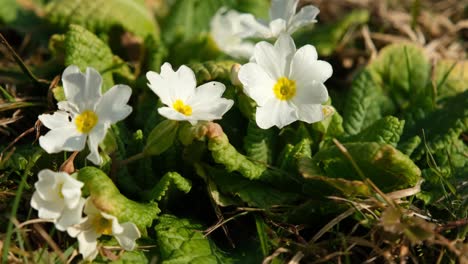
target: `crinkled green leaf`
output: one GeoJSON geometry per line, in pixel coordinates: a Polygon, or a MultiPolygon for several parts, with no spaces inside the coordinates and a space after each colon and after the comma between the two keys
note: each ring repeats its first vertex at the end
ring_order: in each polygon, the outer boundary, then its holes
{"type": "Polygon", "coordinates": [[[396,146],[400,139],[400,137],[403,132],[404,125],[404,121],[392,116],[387,116],[377,121],[373,124],[365,129],[361,131],[357,134],[346,138],[341,141],[346,142],[369,142],[386,143],[391,145],[396,146]]]}
{"type": "Polygon", "coordinates": [[[225,253],[218,249],[216,245],[209,239],[204,236],[202,232],[204,228],[200,224],[196,224],[187,219],[180,219],[171,215],[162,215],[158,218],[158,222],[155,227],[156,235],[161,258],[161,263],[168,264],[180,264],[191,263],[195,264],[218,263],[232,263],[232,259],[228,257],[225,253]]]}
{"type": "MultiPolygon", "coordinates": [[[[103,78],[103,84],[102,91],[103,93],[109,89],[114,85],[113,73],[129,78],[133,78],[127,65],[119,58],[113,55],[109,47],[100,39],[92,33],[77,25],[71,25],[68,32],[62,37],[57,36],[52,38],[50,45],[55,52],[57,57],[61,58],[63,56],[65,65],[78,65],[83,72],[88,67],[92,67],[99,71],[103,78]]],[[[60,91],[54,91],[54,94],[60,95],[60,91]]]]}
{"type": "Polygon", "coordinates": [[[411,156],[412,154],[418,147],[421,143],[422,142],[421,137],[417,136],[415,136],[408,139],[403,142],[399,142],[398,146],[397,147],[401,152],[408,156],[411,156]]]}
{"type": "Polygon", "coordinates": [[[221,134],[208,139],[208,148],[211,152],[214,161],[224,166],[228,172],[238,171],[242,176],[251,180],[257,180],[272,184],[273,186],[282,187],[289,190],[296,188],[299,188],[301,179],[297,174],[285,171],[273,170],[268,169],[266,164],[251,160],[244,155],[238,152],[234,146],[230,144],[229,140],[225,133],[221,134]]]}
{"type": "Polygon", "coordinates": [[[136,35],[144,38],[149,36],[154,37],[158,35],[159,29],[151,13],[146,8],[143,2],[131,0],[53,0],[47,5],[45,18],[51,23],[65,29],[71,24],[78,24],[97,34],[102,33],[108,33],[115,28],[121,28],[136,35]]]}
{"type": "Polygon", "coordinates": [[[442,149],[454,139],[458,138],[462,133],[468,131],[468,108],[466,107],[468,104],[468,90],[458,95],[446,99],[443,103],[444,107],[428,113],[425,113],[425,118],[418,120],[412,126],[405,128],[402,138],[403,142],[410,139],[415,136],[420,136],[426,144],[420,144],[413,155],[417,160],[425,152],[427,147],[430,152],[435,152],[440,149],[442,149]]]}
{"type": "Polygon", "coordinates": [[[300,193],[292,192],[280,189],[267,183],[256,181],[251,181],[241,177],[233,173],[227,173],[223,170],[214,168],[207,166],[203,166],[203,168],[216,185],[221,193],[228,194],[232,196],[240,198],[244,202],[251,206],[267,209],[269,209],[273,206],[278,205],[291,204],[300,197],[300,193]]]}
{"type": "Polygon", "coordinates": [[[375,81],[372,75],[368,70],[364,70],[356,76],[352,84],[351,90],[347,96],[347,101],[346,101],[343,113],[343,128],[347,134],[353,135],[358,133],[368,125],[373,123],[382,117],[382,105],[383,101],[388,100],[383,94],[382,89],[375,81]]]}
{"type": "Polygon", "coordinates": [[[429,85],[430,64],[422,48],[414,44],[394,44],[386,47],[380,51],[378,56],[368,67],[373,74],[376,81],[382,87],[384,91],[390,94],[392,99],[400,109],[407,109],[410,105],[411,108],[424,107],[428,102],[432,102],[432,89],[429,85]]]}
{"type": "Polygon", "coordinates": [[[127,222],[131,222],[135,224],[143,234],[146,234],[146,228],[151,226],[152,222],[160,212],[157,203],[152,202],[145,204],[139,203],[131,200],[122,195],[119,190],[105,173],[98,169],[93,167],[86,167],[78,170],[78,180],[79,180],[85,183],[85,189],[97,208],[102,211],[115,216],[122,223],[127,222]]]}
{"type": "Polygon", "coordinates": [[[434,74],[434,79],[437,90],[437,99],[439,100],[456,95],[465,91],[468,89],[468,60],[459,61],[451,60],[441,60],[436,63],[434,74]]]}
{"type": "Polygon", "coordinates": [[[211,81],[218,80],[216,79],[228,80],[230,79],[231,67],[237,62],[226,60],[228,61],[209,61],[201,63],[193,63],[188,65],[194,72],[196,76],[198,84],[200,84],[211,81]]]}
{"type": "Polygon", "coordinates": [[[305,137],[299,142],[295,145],[289,150],[289,146],[286,151],[282,157],[282,159],[280,155],[279,164],[281,169],[292,172],[293,171],[297,171],[297,165],[298,161],[304,158],[312,158],[312,152],[311,148],[312,142],[310,138],[305,137]]]}
{"type": "Polygon", "coordinates": [[[255,122],[255,121],[250,120],[248,125],[246,137],[245,135],[244,140],[244,148],[248,157],[255,161],[261,162],[267,164],[271,164],[273,159],[273,147],[275,135],[273,130],[267,130],[259,128],[255,122]]]}
{"type": "Polygon", "coordinates": [[[176,172],[168,172],[160,179],[156,186],[145,195],[148,200],[153,200],[160,201],[164,197],[171,186],[175,187],[179,190],[185,193],[189,192],[192,186],[190,181],[186,179],[176,172]]]}
{"type": "Polygon", "coordinates": [[[330,116],[319,122],[313,123],[311,126],[314,130],[319,131],[322,135],[322,139],[327,138],[332,138],[341,136],[344,132],[343,123],[343,118],[337,111],[330,116]]]}
{"type": "Polygon", "coordinates": [[[212,156],[217,163],[223,164],[226,168],[228,172],[237,171],[245,177],[249,179],[259,179],[266,170],[266,165],[251,161],[245,156],[238,152],[235,147],[230,144],[229,140],[225,134],[209,139],[208,145],[208,149],[212,152],[212,156]]]}
{"type": "MultiPolygon", "coordinates": [[[[421,174],[420,170],[409,157],[403,154],[393,147],[391,145],[371,142],[360,142],[358,143],[345,143],[343,144],[360,169],[361,169],[365,177],[369,178],[380,188],[385,191],[389,191],[415,185],[419,181],[421,174]]],[[[341,152],[337,146],[331,146],[321,150],[310,160],[310,166],[315,168],[319,175],[335,178],[342,178],[348,180],[363,180],[354,168],[351,163],[341,152]]]]}

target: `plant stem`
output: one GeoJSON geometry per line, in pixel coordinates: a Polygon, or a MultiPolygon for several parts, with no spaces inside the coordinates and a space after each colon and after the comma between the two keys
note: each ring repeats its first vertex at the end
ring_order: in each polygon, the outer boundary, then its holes
{"type": "Polygon", "coordinates": [[[15,61],[26,75],[31,79],[31,81],[39,85],[40,86],[48,86],[48,82],[46,80],[38,79],[28,68],[21,58],[10,45],[4,36],[0,33],[0,43],[2,43],[6,47],[13,57],[15,61]]]}
{"type": "Polygon", "coordinates": [[[139,153],[124,160],[120,161],[119,165],[120,166],[118,167],[123,166],[135,161],[146,157],[146,156],[145,152],[140,152],[142,153],[139,153]]]}

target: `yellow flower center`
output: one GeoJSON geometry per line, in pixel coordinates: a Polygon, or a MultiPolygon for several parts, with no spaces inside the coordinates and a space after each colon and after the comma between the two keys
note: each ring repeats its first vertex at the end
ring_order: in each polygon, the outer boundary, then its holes
{"type": "Polygon", "coordinates": [[[273,88],[273,90],[277,98],[281,100],[289,100],[296,95],[296,82],[285,77],[280,77],[277,81],[273,88]]]}
{"type": "Polygon", "coordinates": [[[89,133],[97,123],[98,121],[98,117],[95,112],[94,112],[90,110],[86,110],[83,112],[75,118],[75,123],[78,131],[82,133],[89,133]]]}
{"type": "Polygon", "coordinates": [[[96,233],[101,234],[108,235],[112,235],[112,220],[108,219],[105,218],[100,215],[99,214],[92,222],[94,227],[96,231],[96,233]]]}
{"type": "Polygon", "coordinates": [[[192,109],[189,105],[183,104],[185,103],[181,100],[179,99],[174,102],[173,107],[175,110],[183,114],[184,115],[188,116],[192,115],[192,109]]]}

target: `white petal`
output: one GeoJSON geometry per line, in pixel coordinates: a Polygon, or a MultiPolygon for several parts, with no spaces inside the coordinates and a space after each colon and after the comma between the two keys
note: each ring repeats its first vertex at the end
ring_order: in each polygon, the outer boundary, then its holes
{"type": "Polygon", "coordinates": [[[196,85],[196,80],[194,72],[191,69],[184,65],[180,66],[176,73],[177,73],[177,78],[175,84],[174,90],[176,99],[180,99],[184,101],[185,101],[191,96],[194,94],[196,85]]]}
{"type": "MultiPolygon", "coordinates": [[[[155,72],[151,71],[150,71],[146,73],[146,76],[149,82],[148,85],[151,90],[159,97],[164,104],[169,105],[172,103],[171,87],[167,80],[166,80],[159,74],[155,72]]],[[[164,67],[171,67],[169,63],[166,62],[163,66],[164,67]]]]}
{"type": "Polygon", "coordinates": [[[67,174],[64,176],[67,177],[63,182],[63,184],[61,188],[61,193],[63,197],[65,204],[67,208],[75,208],[79,203],[82,198],[81,197],[81,189],[84,185],[84,183],[73,178],[67,174]]]}
{"type": "Polygon", "coordinates": [[[328,93],[327,88],[323,84],[318,82],[314,80],[309,80],[311,81],[305,82],[297,83],[297,92],[295,96],[292,100],[295,105],[310,104],[320,104],[326,102],[328,99],[328,93]]]}
{"type": "Polygon", "coordinates": [[[188,121],[209,121],[221,119],[224,114],[233,106],[234,102],[235,101],[223,98],[219,98],[212,101],[203,105],[203,103],[193,107],[193,113],[191,117],[188,121]]]}
{"type": "Polygon", "coordinates": [[[281,34],[278,39],[275,43],[274,46],[276,50],[277,53],[281,59],[277,62],[280,64],[281,71],[285,77],[289,76],[290,71],[291,61],[296,51],[296,47],[294,41],[289,35],[285,34],[281,34]]]}
{"type": "Polygon", "coordinates": [[[240,26],[248,31],[247,36],[249,37],[270,38],[271,36],[271,32],[269,27],[267,24],[257,20],[251,14],[247,15],[243,14],[240,18],[240,26]]]}
{"type": "Polygon", "coordinates": [[[90,153],[87,157],[87,159],[94,163],[95,165],[99,165],[102,163],[102,159],[99,154],[98,148],[99,144],[103,141],[107,132],[108,127],[107,124],[99,123],[92,129],[88,136],[89,137],[88,142],[88,147],[90,151],[90,153]]]}
{"type": "Polygon", "coordinates": [[[287,32],[292,35],[295,31],[304,26],[317,22],[316,18],[320,11],[317,7],[310,5],[308,5],[304,7],[296,14],[295,14],[289,22],[287,28],[287,32]]]}
{"type": "Polygon", "coordinates": [[[97,103],[96,108],[96,113],[99,119],[99,122],[103,122],[113,124],[127,117],[132,111],[132,107],[127,104],[131,95],[132,90],[129,86],[125,85],[115,85],[103,95],[97,103]]]}
{"type": "Polygon", "coordinates": [[[257,107],[256,114],[256,121],[258,126],[263,129],[267,129],[273,126],[277,126],[278,128],[282,128],[287,125],[288,125],[297,120],[295,108],[293,107],[286,101],[279,100],[275,99],[270,99],[265,105],[261,107],[257,107]]]}
{"type": "Polygon", "coordinates": [[[81,73],[77,66],[68,66],[62,75],[62,81],[65,95],[68,101],[70,101],[79,107],[80,110],[93,110],[95,104],[101,95],[101,90],[102,78],[98,72],[94,68],[87,67],[85,74],[81,73]]]}
{"type": "Polygon", "coordinates": [[[286,74],[282,71],[284,68],[284,62],[274,47],[274,46],[267,42],[262,41],[256,44],[255,48],[254,53],[255,62],[263,68],[266,73],[271,77],[269,78],[276,80],[284,76],[286,74]]]}
{"type": "Polygon", "coordinates": [[[41,170],[38,174],[38,176],[39,180],[34,184],[37,193],[42,200],[49,201],[54,201],[60,199],[60,197],[59,193],[57,189],[59,183],[60,183],[57,178],[57,174],[59,174],[59,173],[51,171],[52,170],[44,169],[46,170],[41,170]]]}
{"type": "Polygon", "coordinates": [[[42,122],[43,125],[50,129],[60,128],[61,127],[70,126],[71,124],[69,120],[70,115],[66,112],[62,111],[57,111],[52,114],[45,114],[39,115],[38,119],[42,122]]]}
{"type": "Polygon", "coordinates": [[[36,191],[35,193],[34,191],[31,201],[31,205],[34,209],[38,210],[38,215],[40,218],[47,219],[51,219],[55,220],[61,216],[62,211],[64,207],[64,205],[63,201],[46,201],[40,198],[36,191]]]}
{"type": "Polygon", "coordinates": [[[173,71],[172,66],[168,63],[164,63],[161,68],[161,73],[158,78],[156,73],[152,73],[146,76],[150,81],[150,88],[161,98],[162,102],[168,106],[172,106],[173,102],[177,100],[185,101],[194,93],[196,85],[196,81],[195,76],[192,70],[183,64],[176,72],[173,71]]]}
{"type": "Polygon", "coordinates": [[[276,80],[269,76],[261,66],[255,63],[247,63],[240,68],[238,75],[239,80],[243,84],[244,88],[244,92],[256,102],[258,106],[263,106],[270,98],[274,97],[273,88],[276,82],[276,80]]]}
{"type": "Polygon", "coordinates": [[[227,54],[235,58],[241,58],[248,59],[253,55],[254,49],[254,44],[249,42],[240,42],[242,43],[232,45],[228,45],[224,46],[222,50],[227,54]]]}
{"type": "Polygon", "coordinates": [[[124,230],[119,234],[118,235],[114,235],[117,240],[122,247],[126,250],[133,250],[135,247],[135,240],[139,238],[141,236],[140,232],[136,226],[136,225],[130,222],[126,222],[121,225],[121,226],[124,230]]]}
{"type": "Polygon", "coordinates": [[[92,222],[91,220],[93,220],[90,218],[96,217],[100,217],[101,213],[95,206],[91,199],[87,199],[84,209],[84,213],[88,216],[89,219],[88,220],[92,222]]]}
{"type": "Polygon", "coordinates": [[[78,106],[74,105],[72,102],[68,101],[61,101],[57,103],[58,109],[64,111],[68,112],[71,114],[72,118],[77,115],[80,114],[80,109],[79,111],[78,106]]]}
{"type": "Polygon", "coordinates": [[[270,19],[273,20],[279,18],[283,19],[287,21],[293,16],[296,12],[297,5],[299,0],[272,0],[269,15],[270,13],[270,19]]]}
{"type": "Polygon", "coordinates": [[[158,108],[158,113],[163,116],[167,118],[167,119],[179,121],[189,120],[190,119],[186,116],[177,111],[170,107],[160,107],[162,108],[158,108]]]}
{"type": "Polygon", "coordinates": [[[322,83],[331,77],[333,71],[331,65],[327,62],[319,60],[316,60],[317,54],[315,47],[311,45],[306,45],[298,50],[294,56],[291,67],[291,79],[295,79],[297,83],[307,83],[313,80],[322,83]]]}
{"type": "Polygon", "coordinates": [[[297,106],[298,112],[298,119],[305,122],[310,123],[318,122],[319,121],[323,120],[323,116],[322,105],[316,104],[310,104],[308,105],[303,105],[297,106]]]}
{"type": "Polygon", "coordinates": [[[74,126],[69,126],[50,130],[47,134],[39,138],[39,143],[42,148],[48,153],[57,153],[61,151],[80,151],[84,149],[86,139],[86,135],[78,132],[74,126]]]}
{"type": "Polygon", "coordinates": [[[199,99],[206,100],[208,101],[220,98],[223,94],[226,88],[224,84],[219,82],[216,82],[212,81],[214,82],[209,82],[204,84],[200,86],[195,89],[195,93],[193,97],[199,99]]]}
{"type": "Polygon", "coordinates": [[[270,33],[269,38],[276,37],[278,37],[281,33],[286,32],[287,26],[287,22],[283,19],[279,18],[272,21],[269,24],[270,33]]]}
{"type": "Polygon", "coordinates": [[[67,230],[70,227],[74,225],[78,224],[82,221],[82,217],[83,207],[85,203],[86,200],[83,198],[81,196],[75,208],[69,208],[65,207],[62,213],[61,217],[60,217],[55,225],[58,230],[63,231],[67,230]]]}
{"type": "Polygon", "coordinates": [[[84,259],[87,260],[91,261],[92,260],[96,257],[98,253],[97,244],[97,238],[100,236],[94,230],[90,229],[82,232],[78,235],[79,248],[79,252],[82,254],[84,259]]]}

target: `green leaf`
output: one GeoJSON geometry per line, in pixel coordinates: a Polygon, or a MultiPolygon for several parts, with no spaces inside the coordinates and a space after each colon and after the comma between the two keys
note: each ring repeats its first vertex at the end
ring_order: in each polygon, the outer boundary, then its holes
{"type": "Polygon", "coordinates": [[[160,212],[157,203],[151,202],[146,204],[138,203],[129,199],[122,195],[109,177],[105,173],[98,169],[93,167],[86,167],[78,170],[78,180],[84,182],[85,186],[84,185],[85,192],[87,191],[95,206],[100,210],[116,217],[122,223],[127,222],[131,222],[135,224],[143,234],[146,234],[146,228],[151,226],[152,222],[160,212]]]}
{"type": "Polygon", "coordinates": [[[200,84],[212,81],[221,79],[222,80],[230,80],[231,68],[237,62],[233,61],[228,60],[224,61],[209,61],[201,63],[193,63],[188,65],[194,72],[197,79],[197,83],[200,84]]]}
{"type": "MultiPolygon", "coordinates": [[[[103,82],[102,91],[103,93],[109,89],[114,85],[113,73],[130,78],[133,78],[127,65],[119,58],[113,55],[109,47],[100,39],[92,33],[77,25],[71,25],[64,37],[56,36],[51,38],[50,48],[59,59],[63,56],[65,65],[77,65],[83,72],[88,67],[93,67],[103,76],[103,82]]],[[[60,91],[53,91],[58,96],[62,95],[60,91]]]]}
{"type": "Polygon", "coordinates": [[[158,219],[158,223],[155,227],[156,235],[161,257],[161,263],[168,264],[179,264],[191,263],[195,264],[216,263],[232,263],[232,259],[228,258],[225,253],[218,249],[216,245],[210,240],[204,236],[202,232],[203,228],[201,225],[194,223],[187,219],[180,219],[170,215],[161,215],[158,219]]]}
{"type": "Polygon", "coordinates": [[[292,171],[296,172],[297,170],[298,161],[304,158],[312,158],[312,153],[311,148],[312,142],[310,138],[305,137],[299,142],[295,145],[289,150],[289,147],[287,147],[285,153],[284,151],[284,156],[280,156],[279,160],[280,168],[287,171],[291,172],[292,171]]]}
{"type": "Polygon", "coordinates": [[[3,23],[7,25],[13,22],[17,19],[17,13],[19,12],[20,8],[16,0],[0,0],[0,6],[2,6],[2,8],[0,8],[0,23],[3,23]]]}
{"type": "Polygon", "coordinates": [[[249,120],[246,137],[245,135],[244,140],[244,148],[248,157],[255,161],[267,164],[271,164],[273,159],[272,155],[274,142],[274,130],[270,129],[266,130],[258,127],[255,121],[249,120]]]}
{"type": "Polygon", "coordinates": [[[120,28],[133,34],[144,38],[149,37],[156,37],[159,33],[159,29],[152,15],[146,8],[143,2],[128,0],[52,0],[46,7],[46,19],[51,23],[65,29],[71,24],[77,24],[82,26],[92,32],[98,34],[103,33],[107,33],[116,28],[120,28]]]}
{"type": "Polygon", "coordinates": [[[395,147],[399,141],[400,137],[403,132],[404,125],[404,121],[392,116],[387,116],[377,121],[373,124],[357,134],[343,139],[342,142],[369,142],[386,143],[391,145],[395,147]]]}
{"type": "Polygon", "coordinates": [[[254,162],[250,160],[245,156],[238,152],[235,147],[230,144],[227,136],[223,133],[222,135],[215,137],[209,139],[208,144],[208,149],[211,151],[213,159],[218,163],[223,164],[228,172],[237,171],[245,177],[249,179],[259,179],[266,170],[266,165],[254,162]]]}
{"type": "Polygon", "coordinates": [[[425,107],[432,102],[432,90],[429,85],[430,64],[422,48],[414,44],[395,44],[387,46],[381,50],[378,57],[367,67],[373,74],[376,81],[382,88],[385,92],[389,93],[392,99],[400,109],[405,109],[411,106],[412,108],[421,107],[425,107]]]}
{"type": "Polygon", "coordinates": [[[205,31],[209,31],[209,26],[211,19],[216,12],[220,8],[228,2],[227,0],[185,0],[183,1],[176,1],[170,10],[171,15],[167,17],[163,24],[163,38],[166,43],[174,43],[182,41],[186,41],[197,36],[199,34],[205,31]]]}
{"type": "Polygon", "coordinates": [[[434,75],[435,84],[436,84],[437,99],[440,100],[462,93],[468,89],[467,82],[468,84],[468,60],[459,61],[451,60],[439,60],[435,66],[434,75]]]}
{"type": "Polygon", "coordinates": [[[424,113],[425,117],[417,121],[412,125],[405,128],[402,138],[403,142],[410,140],[415,136],[421,136],[426,144],[420,144],[413,155],[415,159],[419,159],[426,150],[433,153],[451,143],[453,139],[457,139],[462,133],[468,131],[468,108],[466,107],[468,104],[468,90],[458,95],[446,99],[443,103],[444,107],[428,113],[424,113]],[[423,129],[425,137],[423,139],[423,129]]]}
{"type": "Polygon", "coordinates": [[[175,138],[177,134],[178,124],[180,124],[176,121],[170,120],[164,120],[155,127],[151,132],[148,137],[146,145],[143,151],[146,155],[158,155],[162,153],[172,146],[175,138]]]}
{"type": "MultiPolygon", "coordinates": [[[[216,185],[221,193],[228,194],[239,198],[250,206],[267,209],[270,209],[274,206],[278,205],[291,204],[300,197],[300,193],[297,193],[283,190],[264,182],[254,181],[248,180],[234,173],[228,173],[224,170],[218,169],[208,166],[203,166],[204,173],[210,177],[216,185]]],[[[298,188],[294,189],[298,191],[298,188]]]]}
{"type": "Polygon", "coordinates": [[[383,94],[381,87],[376,83],[370,71],[364,70],[356,76],[352,84],[351,90],[347,96],[347,101],[346,101],[343,113],[343,128],[347,134],[353,135],[358,133],[368,125],[373,123],[382,117],[382,105],[383,101],[388,100],[383,94]]]}
{"type": "MultiPolygon", "coordinates": [[[[409,157],[400,152],[391,145],[371,142],[360,142],[358,143],[345,143],[343,144],[357,165],[362,171],[365,177],[369,178],[379,187],[384,191],[390,191],[416,185],[420,178],[421,172],[409,157]]],[[[337,146],[333,146],[320,150],[311,160],[309,166],[315,168],[319,175],[335,178],[342,178],[348,180],[362,180],[358,173],[351,163],[343,154],[337,146]]]]}
{"type": "Polygon", "coordinates": [[[179,190],[185,193],[189,192],[192,186],[191,182],[183,177],[177,172],[167,172],[161,179],[154,188],[144,195],[148,200],[153,200],[160,201],[164,197],[171,186],[175,186],[179,190]]]}

